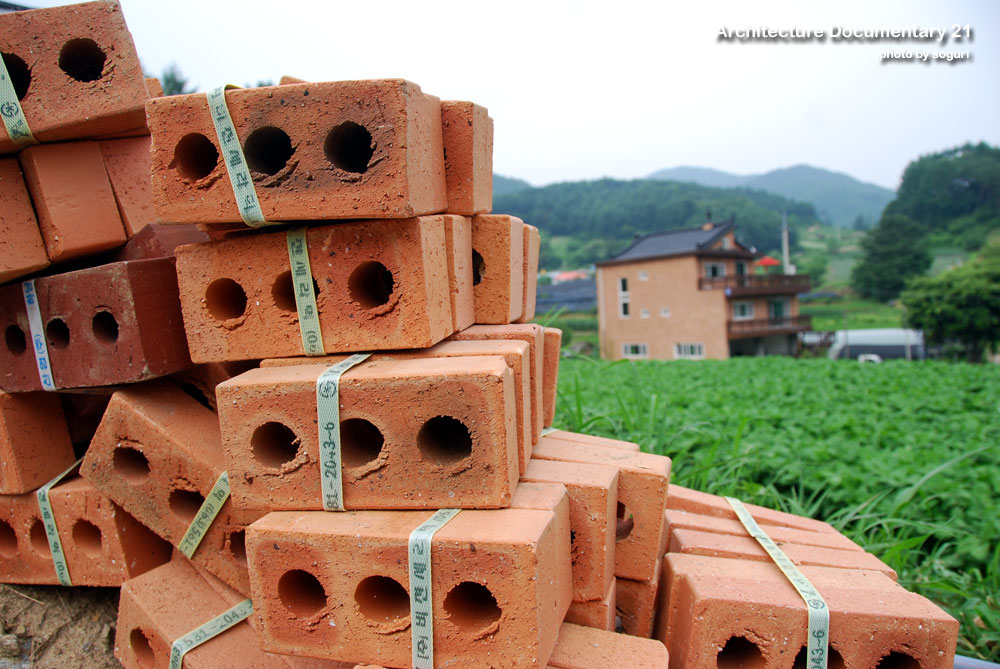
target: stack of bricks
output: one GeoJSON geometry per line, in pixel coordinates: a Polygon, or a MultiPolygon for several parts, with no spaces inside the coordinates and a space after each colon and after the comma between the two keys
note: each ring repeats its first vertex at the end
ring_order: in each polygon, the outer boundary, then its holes
{"type": "MultiPolygon", "coordinates": [[[[115,655],[127,667],[167,667],[173,646],[220,615],[228,620],[249,599],[253,613],[183,656],[187,667],[662,667],[673,667],[793,666],[805,638],[804,605],[719,498],[669,485],[671,462],[634,444],[553,429],[561,332],[533,324],[539,231],[512,216],[492,214],[492,119],[475,103],[442,101],[404,80],[311,83],[288,78],[279,86],[224,93],[232,128],[221,122],[204,95],[150,96],[117,3],[98,2],[0,16],[1,52],[37,144],[0,162],[3,241],[0,281],[0,314],[6,345],[0,353],[0,573],[4,582],[122,586],[115,655]],[[83,455],[79,475],[62,479],[48,494],[60,544],[51,543],[35,492],[83,455]],[[412,559],[411,534],[440,509],[460,510],[434,533],[424,561],[412,559]],[[361,351],[370,355],[342,373],[330,400],[330,367],[361,351]],[[51,549],[64,554],[69,579],[62,580],[51,549]],[[37,296],[37,315],[24,299],[30,280],[37,296]],[[262,216],[246,215],[249,190],[262,216]],[[332,475],[342,492],[328,493],[332,475]]],[[[958,626],[928,602],[896,586],[893,571],[823,523],[757,508],[753,511],[829,599],[833,613],[833,648],[843,667],[947,666],[958,626]]]]}

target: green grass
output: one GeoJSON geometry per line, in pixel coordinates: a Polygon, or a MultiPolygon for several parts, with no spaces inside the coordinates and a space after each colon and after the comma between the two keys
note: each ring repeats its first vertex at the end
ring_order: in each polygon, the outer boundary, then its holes
{"type": "Polygon", "coordinates": [[[882,328],[895,328],[902,327],[902,309],[891,305],[859,299],[841,299],[843,300],[799,302],[800,314],[812,316],[812,328],[819,331],[849,329],[882,328]]]}
{"type": "Polygon", "coordinates": [[[560,370],[556,427],[639,442],[643,449],[672,457],[674,483],[826,520],[898,570],[900,583],[940,604],[961,622],[958,653],[1000,661],[1000,375],[993,365],[889,362],[879,365],[772,357],[694,362],[610,362],[584,358],[564,358],[560,370]]]}

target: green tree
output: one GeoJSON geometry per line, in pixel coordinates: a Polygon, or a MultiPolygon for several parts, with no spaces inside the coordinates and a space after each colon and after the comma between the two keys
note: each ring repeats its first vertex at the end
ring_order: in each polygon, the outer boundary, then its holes
{"type": "Polygon", "coordinates": [[[896,298],[903,289],[908,279],[924,274],[931,266],[932,258],[926,247],[923,232],[920,226],[906,216],[891,214],[884,214],[878,226],[869,231],[860,242],[863,254],[851,273],[851,287],[861,296],[883,302],[896,298]]]}
{"type": "Polygon", "coordinates": [[[809,275],[812,289],[815,290],[821,286],[825,280],[829,262],[827,256],[817,254],[806,257],[802,267],[802,270],[809,275]]]}
{"type": "Polygon", "coordinates": [[[185,94],[195,92],[195,88],[189,86],[187,77],[184,77],[177,65],[173,63],[165,68],[160,78],[160,82],[165,96],[185,94]]]}
{"type": "Polygon", "coordinates": [[[939,345],[949,342],[961,344],[968,362],[981,362],[986,348],[996,349],[1000,339],[1000,257],[996,254],[988,254],[983,257],[934,277],[918,277],[909,284],[901,299],[906,308],[905,322],[911,327],[923,330],[926,342],[939,345]]]}

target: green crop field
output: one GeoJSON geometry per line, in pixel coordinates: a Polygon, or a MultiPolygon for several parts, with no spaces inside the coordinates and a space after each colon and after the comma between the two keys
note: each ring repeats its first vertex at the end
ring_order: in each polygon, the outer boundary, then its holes
{"type": "Polygon", "coordinates": [[[879,365],[783,358],[742,358],[725,361],[611,362],[577,357],[562,360],[555,427],[635,441],[646,450],[673,458],[672,480],[678,484],[826,520],[897,570],[901,584],[940,604],[962,623],[958,653],[1000,661],[1000,374],[994,365],[889,362],[879,365]]]}

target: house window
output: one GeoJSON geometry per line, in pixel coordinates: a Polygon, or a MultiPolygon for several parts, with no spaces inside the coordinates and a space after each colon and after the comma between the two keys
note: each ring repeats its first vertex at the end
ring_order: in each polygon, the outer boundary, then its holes
{"type": "Polygon", "coordinates": [[[732,248],[732,244],[731,239],[727,236],[722,239],[722,249],[728,250],[732,248]]]}
{"type": "Polygon", "coordinates": [[[619,293],[628,293],[628,282],[626,277],[620,277],[619,280],[619,293]]]}
{"type": "Polygon", "coordinates": [[[627,296],[623,299],[620,299],[619,304],[619,310],[620,318],[628,318],[630,314],[629,313],[629,302],[627,296]]]}
{"type": "Polygon", "coordinates": [[[624,358],[641,359],[648,358],[648,348],[646,343],[626,343],[622,345],[622,353],[624,358]]]}
{"type": "Polygon", "coordinates": [[[705,263],[705,276],[709,278],[723,277],[726,275],[724,263],[712,263],[705,263]]]}
{"type": "Polygon", "coordinates": [[[754,306],[752,302],[746,301],[740,301],[732,303],[733,313],[733,320],[749,320],[754,318],[754,306]]]}
{"type": "Polygon", "coordinates": [[[665,318],[669,318],[671,316],[671,312],[669,307],[662,307],[660,311],[660,313],[661,317],[665,318]]]}
{"type": "Polygon", "coordinates": [[[640,318],[647,319],[650,317],[650,310],[648,309],[642,309],[640,312],[640,318]]]}
{"type": "Polygon", "coordinates": [[[745,261],[737,261],[735,264],[736,275],[741,276],[746,276],[747,272],[747,267],[745,261]]]}
{"type": "Polygon", "coordinates": [[[621,277],[618,281],[619,293],[618,291],[619,313],[620,318],[628,318],[630,314],[630,297],[628,291],[628,283],[627,278],[621,277]]]}
{"type": "Polygon", "coordinates": [[[787,318],[789,314],[788,301],[785,299],[773,299],[768,301],[769,318],[774,320],[787,318]]]}
{"type": "Polygon", "coordinates": [[[699,360],[704,359],[704,347],[702,343],[677,343],[675,346],[675,359],[684,359],[699,360]]]}
{"type": "Polygon", "coordinates": [[[649,276],[647,271],[641,271],[638,273],[638,277],[640,281],[644,281],[648,280],[649,276]]]}

